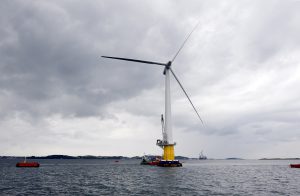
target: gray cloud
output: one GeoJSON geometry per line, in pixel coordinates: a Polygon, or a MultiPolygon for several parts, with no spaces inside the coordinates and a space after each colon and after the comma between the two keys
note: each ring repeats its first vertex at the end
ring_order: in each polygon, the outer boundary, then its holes
{"type": "MultiPolygon", "coordinates": [[[[174,136],[187,135],[177,139],[182,143],[184,151],[178,151],[189,155],[196,154],[200,145],[196,140],[205,142],[200,138],[207,138],[206,148],[211,155],[221,157],[231,153],[260,156],[256,151],[246,152],[254,145],[260,146],[262,140],[268,144],[277,143],[294,145],[295,138],[300,138],[298,133],[300,109],[298,102],[300,95],[297,89],[300,83],[299,76],[299,42],[300,26],[299,1],[244,1],[188,1],[146,1],[142,3],[135,1],[71,1],[2,1],[0,10],[0,132],[3,137],[2,154],[22,154],[17,142],[11,140],[21,133],[22,127],[31,135],[40,134],[39,139],[35,144],[44,150],[33,153],[44,154],[55,152],[73,153],[72,148],[78,144],[90,146],[80,153],[113,153],[118,154],[118,150],[105,141],[116,141],[126,145],[133,155],[143,152],[132,150],[131,142],[140,142],[143,146],[148,140],[160,137],[160,131],[153,132],[154,128],[160,130],[159,116],[163,111],[164,98],[163,94],[164,80],[161,67],[130,63],[100,58],[101,54],[165,62],[171,59],[186,36],[199,19],[200,25],[175,61],[173,67],[204,119],[206,125],[202,127],[176,82],[172,80],[172,91],[174,122],[174,136]],[[231,147],[223,152],[218,152],[218,146],[211,145],[217,140],[221,144],[232,138],[239,138],[247,146],[233,152],[231,147]],[[48,145],[55,141],[62,148],[51,151],[48,145]],[[92,138],[98,139],[90,145],[85,144],[92,138]],[[190,137],[194,137],[192,147],[188,147],[190,137]],[[104,152],[93,151],[94,148],[104,148],[104,152]],[[75,123],[78,128],[71,126],[75,123]]],[[[156,147],[149,145],[145,149],[150,151],[156,147]]],[[[265,151],[266,155],[273,155],[274,151],[265,151]]],[[[32,143],[32,136],[25,140],[32,143]]],[[[33,152],[30,146],[25,152],[33,152]]]]}
{"type": "MultiPolygon", "coordinates": [[[[132,33],[112,29],[120,26],[110,24],[110,5],[106,10],[106,6],[102,5],[103,16],[95,20],[93,13],[87,18],[80,19],[76,12],[88,12],[90,7],[84,7],[78,10],[71,6],[62,7],[55,3],[46,2],[18,3],[17,13],[12,11],[16,5],[12,2],[7,2],[3,9],[11,14],[4,15],[8,19],[1,26],[2,32],[7,32],[2,42],[1,53],[4,58],[1,64],[1,87],[2,91],[12,95],[16,100],[15,110],[20,110],[35,113],[39,115],[55,113],[60,113],[68,115],[94,115],[100,112],[102,107],[110,101],[121,99],[137,94],[140,90],[153,86],[152,75],[147,73],[151,68],[145,67],[141,68],[135,65],[128,68],[127,64],[105,61],[98,57],[105,52],[109,53],[112,49],[115,55],[125,55],[117,49],[128,50],[123,44],[128,44],[136,34],[141,34],[142,29],[132,33]],[[120,36],[129,35],[121,43],[117,40],[120,36]],[[85,22],[90,23],[92,30],[90,33],[89,26],[85,22]],[[99,33],[93,35],[93,30],[99,33]],[[96,23],[97,28],[93,27],[96,23]],[[112,39],[108,40],[109,35],[112,39]]],[[[127,17],[121,24],[127,23],[131,18],[127,17]]],[[[133,51],[129,45],[129,51],[133,51]]],[[[95,12],[100,10],[91,9],[95,12]]],[[[133,25],[134,21],[128,24],[133,25]]],[[[118,13],[121,18],[122,13],[118,13]]],[[[132,45],[137,45],[133,41],[132,45]]]]}

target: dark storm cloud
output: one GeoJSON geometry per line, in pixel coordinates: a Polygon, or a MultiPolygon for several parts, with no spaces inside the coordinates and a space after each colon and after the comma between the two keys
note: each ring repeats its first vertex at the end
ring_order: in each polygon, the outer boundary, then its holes
{"type": "Polygon", "coordinates": [[[76,6],[67,3],[57,4],[57,2],[33,1],[28,2],[16,1],[4,1],[1,6],[1,64],[1,73],[0,80],[2,99],[6,106],[0,111],[6,115],[16,111],[21,111],[41,116],[56,113],[73,116],[100,115],[105,104],[120,99],[125,99],[135,95],[140,91],[146,88],[150,88],[157,84],[157,80],[161,70],[155,72],[154,68],[143,65],[134,65],[122,62],[117,62],[100,58],[101,55],[113,55],[142,58],[165,61],[163,53],[156,48],[162,46],[158,43],[153,45],[156,50],[146,49],[144,53],[142,45],[157,33],[161,33],[160,40],[167,36],[168,32],[158,32],[159,26],[155,25],[157,18],[145,17],[150,20],[152,28],[142,23],[137,16],[145,16],[145,8],[126,3],[128,9],[124,10],[121,2],[102,2],[98,4],[91,1],[85,4],[80,3],[76,6]],[[137,15],[131,15],[131,9],[137,11],[137,15]],[[155,59],[155,55],[159,54],[163,57],[155,59]]]}

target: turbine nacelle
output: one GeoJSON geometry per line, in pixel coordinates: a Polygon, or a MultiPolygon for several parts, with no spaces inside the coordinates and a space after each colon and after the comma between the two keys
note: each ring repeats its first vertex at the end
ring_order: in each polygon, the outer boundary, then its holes
{"type": "Polygon", "coordinates": [[[170,60],[167,64],[166,62],[165,68],[163,72],[164,76],[166,74],[166,70],[170,69],[170,68],[172,64],[172,62],[170,60]]]}
{"type": "Polygon", "coordinates": [[[171,67],[172,63],[170,60],[166,65],[166,69],[169,69],[171,67]]]}

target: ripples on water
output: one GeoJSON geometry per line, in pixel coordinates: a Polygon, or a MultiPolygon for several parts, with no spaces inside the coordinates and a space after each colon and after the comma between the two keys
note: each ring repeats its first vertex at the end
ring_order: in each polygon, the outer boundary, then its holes
{"type": "Polygon", "coordinates": [[[296,161],[270,161],[248,160],[227,160],[185,161],[183,168],[164,168],[153,166],[149,166],[139,165],[139,160],[122,160],[117,163],[111,160],[40,160],[41,168],[16,168],[15,163],[19,160],[0,160],[0,195],[164,195],[162,194],[171,195],[300,195],[300,169],[293,169],[288,167],[289,164],[296,161]]]}

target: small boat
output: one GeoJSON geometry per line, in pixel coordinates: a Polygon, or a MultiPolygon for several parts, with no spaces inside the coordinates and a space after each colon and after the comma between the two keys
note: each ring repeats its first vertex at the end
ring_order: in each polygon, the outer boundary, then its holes
{"type": "Polygon", "coordinates": [[[142,158],[142,160],[140,164],[143,165],[150,165],[154,166],[158,165],[159,161],[160,163],[161,157],[157,156],[148,155],[144,155],[142,158]]]}
{"type": "Polygon", "coordinates": [[[293,168],[300,168],[300,164],[290,164],[290,167],[293,168]]]}
{"type": "Polygon", "coordinates": [[[18,162],[16,165],[16,167],[38,167],[41,165],[37,162],[27,162],[26,160],[26,156],[25,159],[23,162],[18,162]]]}

